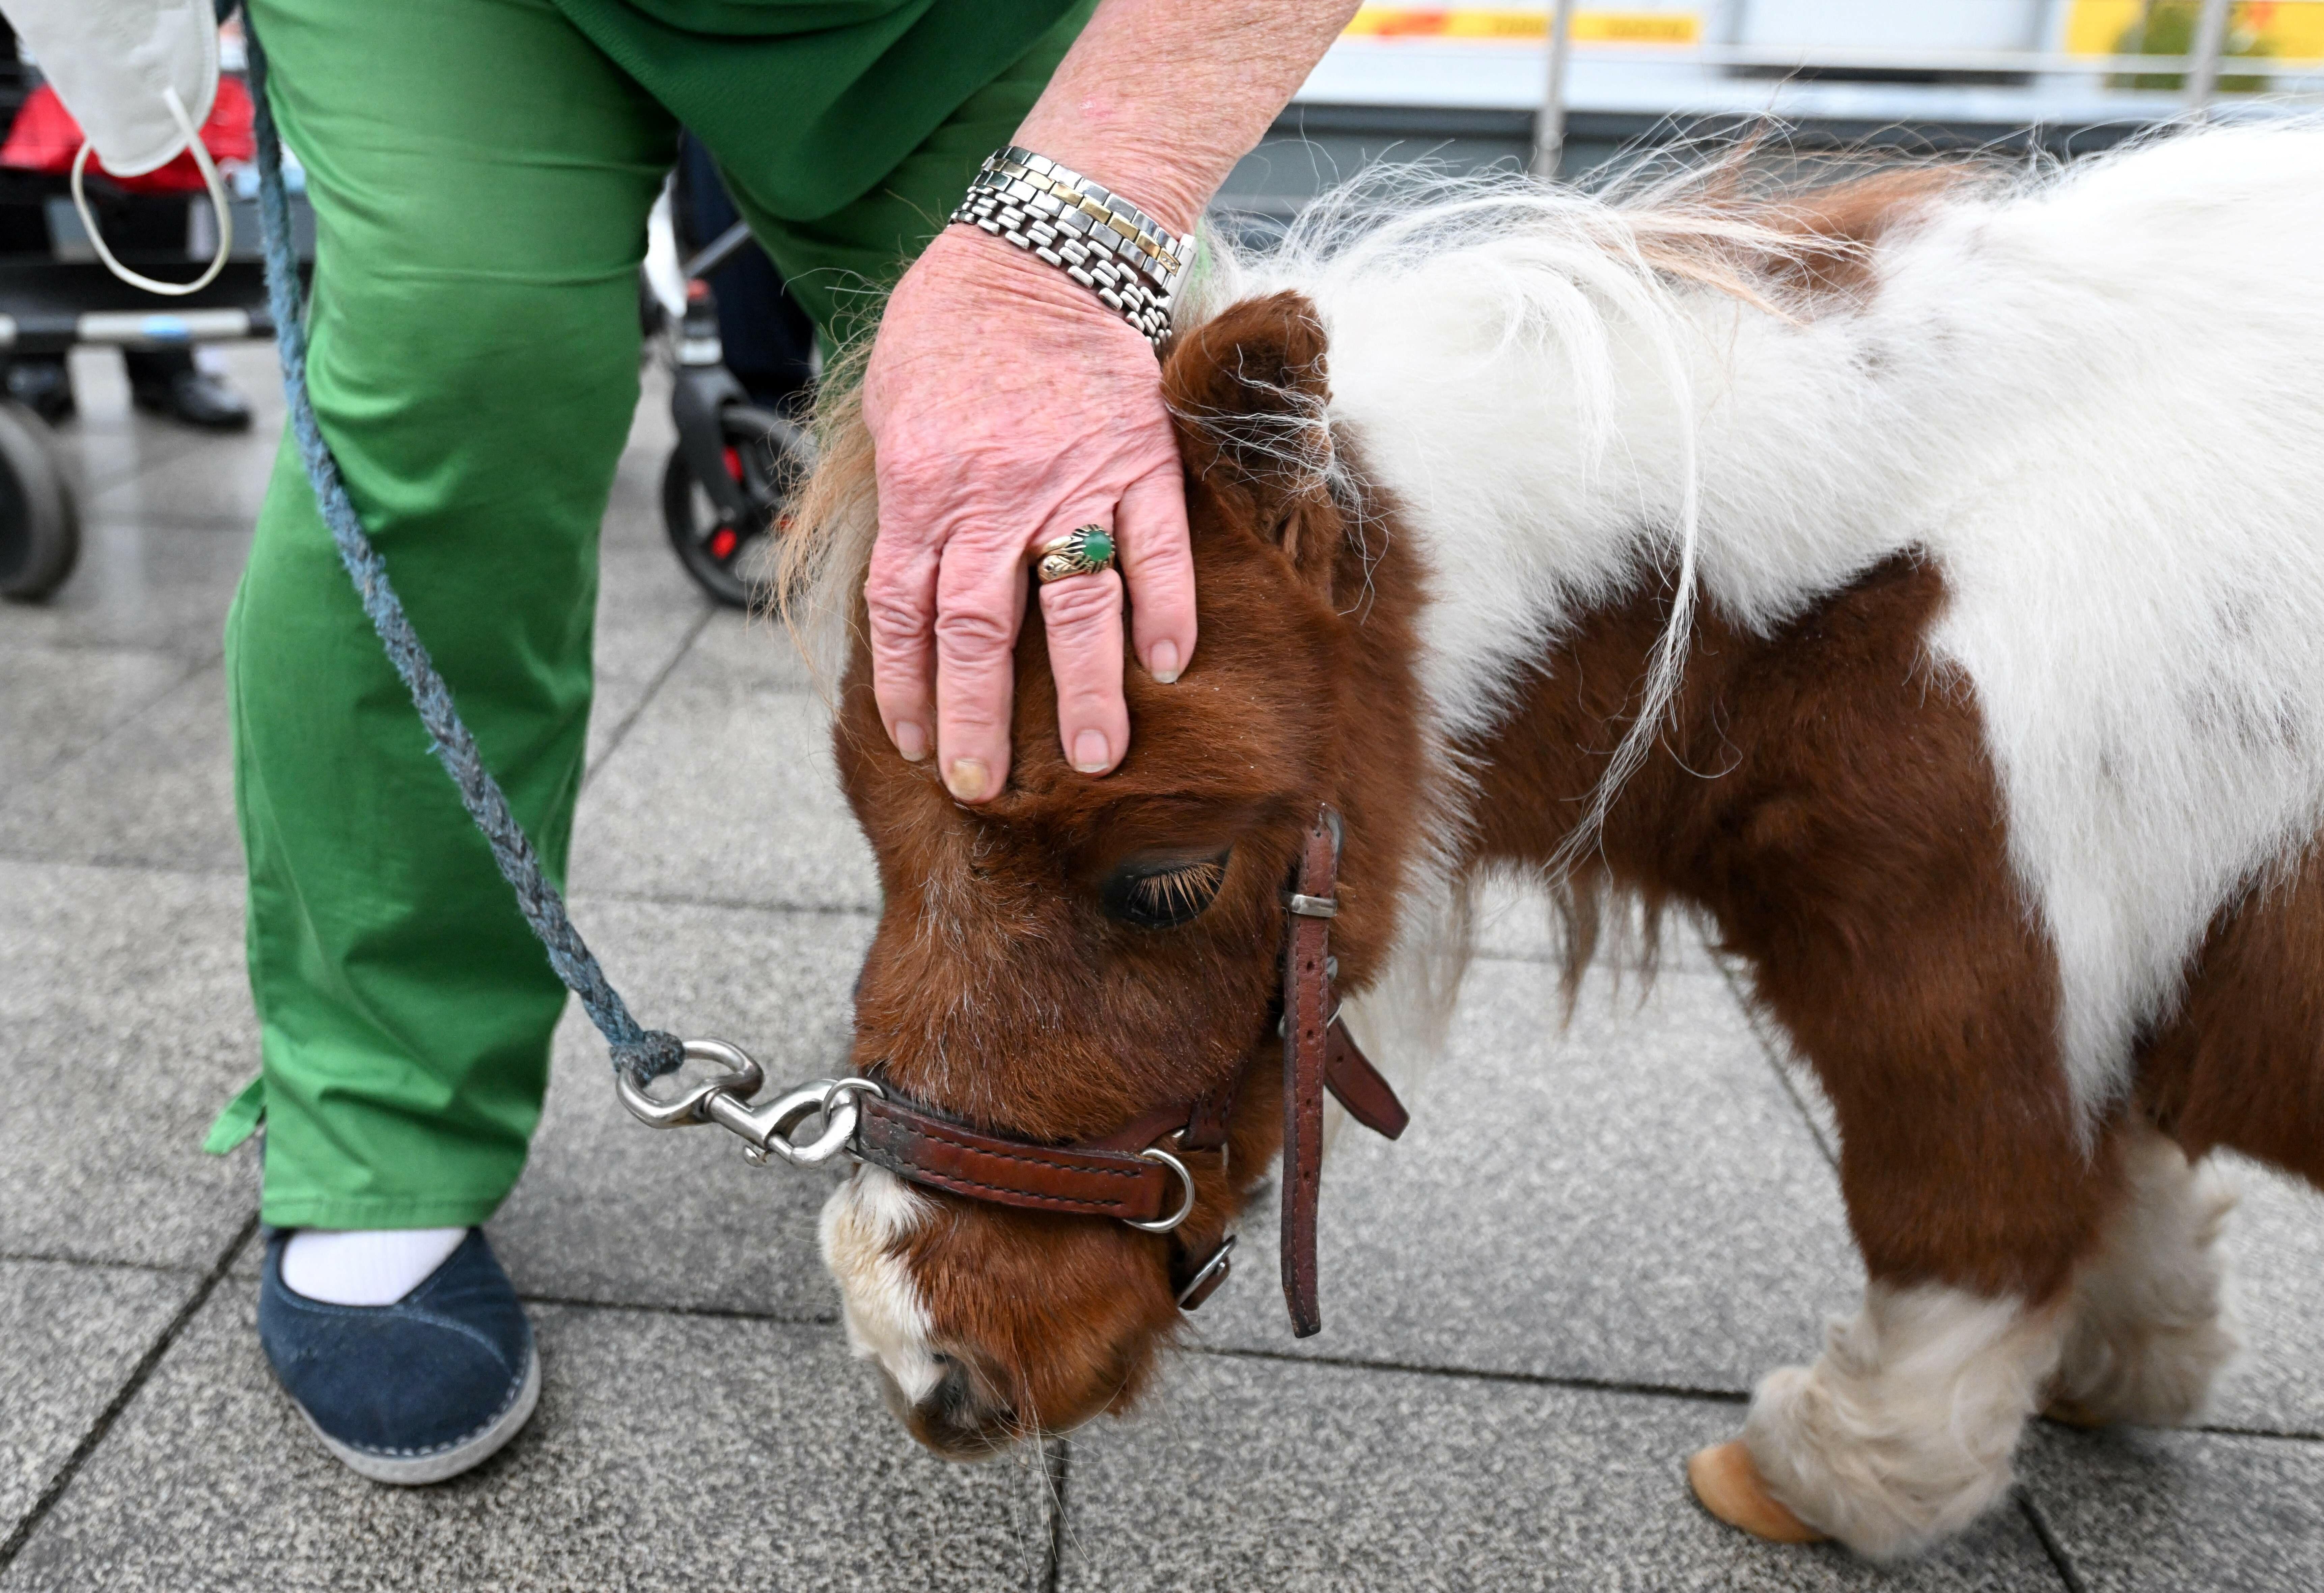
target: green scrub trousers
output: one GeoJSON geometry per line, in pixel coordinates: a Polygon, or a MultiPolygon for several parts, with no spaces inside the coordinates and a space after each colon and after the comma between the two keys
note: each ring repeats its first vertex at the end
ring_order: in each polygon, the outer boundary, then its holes
{"type": "MultiPolygon", "coordinates": [[[[305,168],[318,226],[309,387],[356,508],[485,757],[553,875],[562,882],[590,713],[597,532],[639,393],[638,276],[649,210],[672,162],[681,117],[718,156],[740,209],[826,338],[842,336],[936,230],[985,154],[1010,141],[1094,0],[251,0],[280,127],[305,168]]],[[[263,1112],[265,1223],[336,1229],[472,1225],[490,1216],[521,1174],[547,1082],[551,1033],[567,997],[438,764],[338,561],[293,448],[278,457],[226,637],[239,818],[249,869],[247,954],[263,1038],[261,1081],[227,1109],[209,1143],[226,1149],[263,1112]]]]}

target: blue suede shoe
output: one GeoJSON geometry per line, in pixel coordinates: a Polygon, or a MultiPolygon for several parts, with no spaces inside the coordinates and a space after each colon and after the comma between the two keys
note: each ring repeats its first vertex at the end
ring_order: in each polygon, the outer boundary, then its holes
{"type": "Polygon", "coordinates": [[[438,1269],[395,1303],[374,1308],[331,1304],[297,1294],[281,1281],[281,1256],[290,1230],[268,1234],[259,1303],[260,1339],[280,1384],[334,1455],[361,1476],[383,1483],[408,1486],[438,1482],[468,1470],[493,1454],[521,1429],[539,1400],[540,1374],[531,1330],[512,1286],[479,1229],[473,1229],[438,1269]]]}

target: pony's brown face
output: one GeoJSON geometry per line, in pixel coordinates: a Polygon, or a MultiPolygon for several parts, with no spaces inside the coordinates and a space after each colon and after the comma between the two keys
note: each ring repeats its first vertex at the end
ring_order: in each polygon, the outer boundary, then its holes
{"type": "Polygon", "coordinates": [[[1180,1319],[1170,1279],[1174,1245],[1200,1257],[1227,1230],[1280,1145],[1279,1042],[1274,1033],[1287,879],[1319,803],[1334,804],[1347,822],[1333,944],[1343,990],[1361,989],[1385,958],[1420,798],[1420,736],[1410,624],[1417,579],[1404,558],[1366,548],[1323,482],[1323,336],[1304,300],[1283,296],[1240,305],[1180,340],[1165,375],[1181,424],[1202,627],[1197,655],[1176,684],[1159,686],[1130,664],[1130,751],[1112,775],[1093,778],[1072,770],[1056,742],[1056,695],[1036,603],[1016,656],[1014,758],[1007,789],[973,809],[953,802],[929,763],[906,763],[881,732],[860,640],[844,684],[835,736],[843,784],[878,857],[886,906],[857,989],[853,1064],[923,1105],[986,1131],[1060,1145],[1110,1135],[1157,1107],[1193,1100],[1248,1073],[1225,1152],[1187,1152],[1197,1202],[1176,1234],[1153,1235],[1108,1219],[1025,1211],[916,1187],[864,1165],[834,1196],[824,1215],[824,1253],[843,1286],[850,1337],[916,1436],[940,1453],[969,1457],[1128,1404],[1180,1319]]]}

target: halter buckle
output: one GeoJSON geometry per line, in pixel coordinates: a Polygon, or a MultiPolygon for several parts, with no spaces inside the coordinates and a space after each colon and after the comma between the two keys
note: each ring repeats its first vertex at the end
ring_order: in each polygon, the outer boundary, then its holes
{"type": "Polygon", "coordinates": [[[1175,1300],[1182,1310],[1191,1312],[1199,1306],[1231,1270],[1231,1255],[1239,1236],[1230,1233],[1177,1293],[1175,1300]]]}

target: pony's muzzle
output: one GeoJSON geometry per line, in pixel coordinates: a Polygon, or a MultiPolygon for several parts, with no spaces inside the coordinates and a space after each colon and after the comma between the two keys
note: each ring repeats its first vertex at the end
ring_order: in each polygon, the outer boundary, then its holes
{"type": "Polygon", "coordinates": [[[979,1387],[979,1380],[966,1360],[940,1352],[933,1357],[941,1373],[934,1386],[915,1403],[884,1366],[876,1364],[884,1402],[916,1440],[939,1457],[958,1460],[983,1459],[1011,1446],[1019,1435],[1014,1411],[986,1399],[979,1387]]]}

